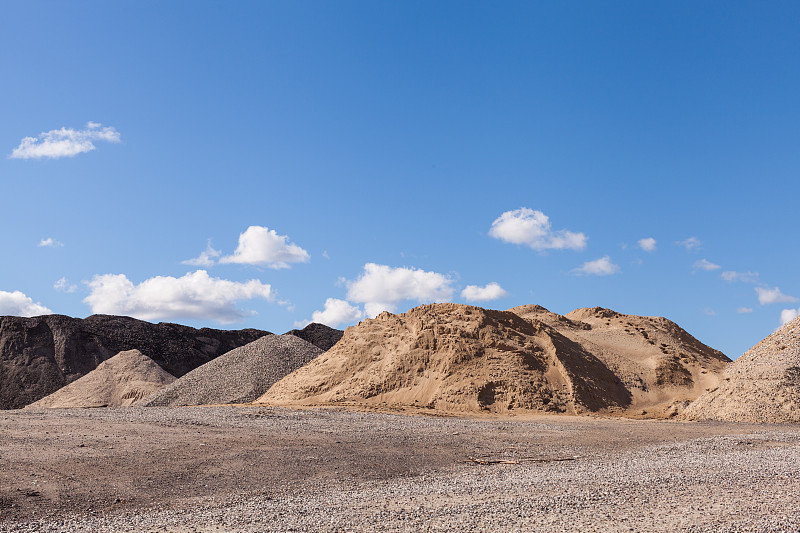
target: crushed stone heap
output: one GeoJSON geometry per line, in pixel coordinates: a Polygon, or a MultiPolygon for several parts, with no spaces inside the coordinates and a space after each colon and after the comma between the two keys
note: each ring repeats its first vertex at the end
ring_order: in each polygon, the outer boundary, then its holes
{"type": "Polygon", "coordinates": [[[800,316],[784,325],[745,353],[728,366],[718,387],[710,390],[702,395],[688,407],[683,416],[691,420],[713,420],[755,423],[800,423],[800,316]]]}
{"type": "Polygon", "coordinates": [[[230,351],[186,374],[167,387],[140,401],[135,405],[150,406],[178,406],[216,404],[243,403],[255,400],[269,389],[276,381],[312,360],[323,352],[320,348],[293,335],[268,335],[246,345],[230,351]]]}
{"type": "Polygon", "coordinates": [[[258,402],[279,405],[329,405],[416,406],[448,411],[478,411],[505,412],[515,409],[575,413],[627,406],[631,398],[623,383],[599,359],[543,322],[523,319],[513,313],[457,304],[432,304],[418,307],[399,315],[386,312],[346,330],[343,337],[332,349],[275,384],[258,402]]]}
{"type": "Polygon", "coordinates": [[[114,407],[128,406],[140,399],[172,383],[176,378],[164,370],[151,359],[137,350],[124,351],[101,363],[92,371],[55,392],[31,404],[25,408],[69,408],[114,407]]]}

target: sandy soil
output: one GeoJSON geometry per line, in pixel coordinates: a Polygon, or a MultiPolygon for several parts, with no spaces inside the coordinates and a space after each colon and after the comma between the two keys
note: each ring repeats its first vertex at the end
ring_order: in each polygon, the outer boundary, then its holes
{"type": "Polygon", "coordinates": [[[798,531],[800,520],[800,425],[755,425],[532,415],[505,417],[438,417],[322,409],[291,410],[278,408],[221,406],[210,407],[0,411],[0,531],[377,531],[473,530],[478,531],[798,531]]]}

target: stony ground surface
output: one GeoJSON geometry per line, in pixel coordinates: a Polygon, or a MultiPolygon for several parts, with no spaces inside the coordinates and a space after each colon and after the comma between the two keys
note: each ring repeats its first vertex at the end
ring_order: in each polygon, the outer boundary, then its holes
{"type": "Polygon", "coordinates": [[[800,531],[800,427],[548,416],[476,418],[414,416],[386,413],[223,406],[213,407],[14,411],[0,412],[0,531],[689,531],[800,531]]]}

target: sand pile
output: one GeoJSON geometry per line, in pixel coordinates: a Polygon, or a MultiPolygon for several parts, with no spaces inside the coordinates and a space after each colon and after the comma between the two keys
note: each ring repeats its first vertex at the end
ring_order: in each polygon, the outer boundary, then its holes
{"type": "Polygon", "coordinates": [[[303,404],[307,405],[344,404],[384,406],[418,406],[450,411],[481,411],[504,412],[515,409],[573,413],[626,406],[631,396],[619,379],[599,359],[542,322],[525,320],[513,313],[456,304],[422,305],[398,316],[386,312],[346,330],[343,337],[332,349],[275,384],[258,402],[284,405],[303,404]]]}
{"type": "Polygon", "coordinates": [[[624,383],[632,398],[628,411],[633,414],[644,411],[653,416],[674,416],[705,391],[718,385],[721,373],[730,361],[724,354],[705,345],[667,318],[629,315],[598,307],[578,309],[564,316],[553,313],[540,306],[528,305],[509,309],[523,318],[546,323],[599,359],[624,383]]]}
{"type": "Polygon", "coordinates": [[[683,415],[688,419],[709,419],[727,421],[759,423],[771,423],[800,422],[800,316],[782,326],[728,366],[718,387],[705,393],[689,406],[683,415]]]}
{"type": "Polygon", "coordinates": [[[137,350],[130,350],[121,352],[100,364],[92,371],[55,392],[29,405],[28,408],[59,408],[112,407],[126,406],[172,383],[176,378],[164,370],[151,359],[137,350]]]}
{"type": "Polygon", "coordinates": [[[136,405],[153,406],[175,406],[238,403],[250,402],[263,394],[278,380],[317,357],[323,351],[312,344],[292,335],[268,335],[246,345],[230,351],[188,373],[167,387],[140,401],[136,405]]]}
{"type": "Polygon", "coordinates": [[[302,329],[295,329],[287,332],[285,335],[293,335],[313,344],[322,350],[326,351],[333,347],[341,338],[343,334],[342,330],[335,329],[323,324],[317,323],[310,323],[302,329]]]}

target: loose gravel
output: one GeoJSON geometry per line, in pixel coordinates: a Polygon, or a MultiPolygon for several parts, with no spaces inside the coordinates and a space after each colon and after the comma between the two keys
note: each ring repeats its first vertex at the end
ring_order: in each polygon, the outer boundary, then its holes
{"type": "MultiPolygon", "coordinates": [[[[171,462],[189,461],[204,467],[234,465],[233,458],[219,455],[248,434],[260,437],[237,452],[253,451],[265,461],[231,477],[231,482],[206,495],[200,492],[200,477],[188,485],[174,474],[177,492],[143,506],[108,505],[0,521],[0,531],[387,531],[686,531],[759,532],[800,531],[800,427],[560,417],[505,419],[447,418],[342,411],[223,407],[133,409],[9,413],[3,421],[12,443],[18,438],[20,447],[0,446],[0,457],[28,460],[27,469],[53,474],[59,466],[44,458],[31,462],[32,451],[24,428],[52,427],[50,441],[37,432],[38,449],[89,441],[90,448],[113,437],[113,446],[159,449],[174,431],[186,436],[181,445],[192,453],[170,455],[171,462]]],[[[75,478],[98,472],[107,461],[97,454],[89,469],[70,474],[75,478]]],[[[95,481],[95,491],[108,490],[114,484],[100,476],[95,481]]],[[[71,466],[82,463],[80,457],[69,457],[71,466]]],[[[10,482],[0,474],[0,489],[10,482]]],[[[140,466],[140,476],[153,473],[140,466]]],[[[112,458],[119,450],[102,452],[112,458]]]]}
{"type": "Polygon", "coordinates": [[[276,382],[288,374],[311,361],[323,352],[320,348],[294,335],[267,335],[255,341],[230,351],[190,372],[163,389],[141,400],[137,405],[148,406],[181,406],[211,404],[244,403],[253,401],[263,394],[276,382]]]}

